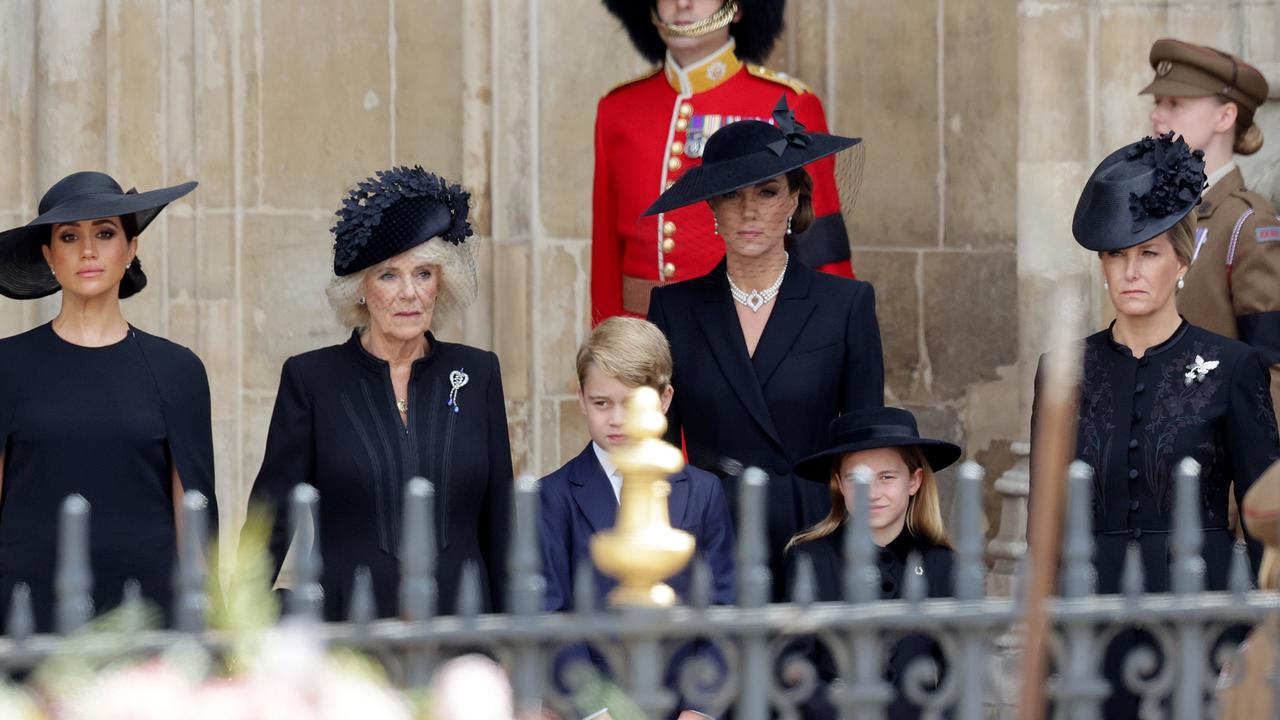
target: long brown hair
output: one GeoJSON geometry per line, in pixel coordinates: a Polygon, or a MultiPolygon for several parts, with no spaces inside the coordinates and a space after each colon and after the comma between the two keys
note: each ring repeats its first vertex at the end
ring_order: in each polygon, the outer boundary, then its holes
{"type": "MultiPolygon", "coordinates": [[[[935,545],[951,547],[942,517],[936,478],[919,445],[895,447],[911,475],[917,470],[922,470],[922,481],[916,493],[909,498],[905,526],[912,535],[935,545]]],[[[789,550],[796,545],[826,537],[834,533],[844,524],[848,515],[845,498],[841,486],[839,469],[845,455],[834,459],[830,483],[831,499],[831,510],[823,520],[793,536],[784,549],[789,550]]]]}

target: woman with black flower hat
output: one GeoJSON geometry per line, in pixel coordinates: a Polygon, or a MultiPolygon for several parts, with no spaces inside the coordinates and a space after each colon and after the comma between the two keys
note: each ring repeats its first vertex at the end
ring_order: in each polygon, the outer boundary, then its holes
{"type": "MultiPolygon", "coordinates": [[[[1116,317],[1109,328],[1085,338],[1077,415],[1075,456],[1091,465],[1094,478],[1093,520],[1098,592],[1117,593],[1128,546],[1137,545],[1149,592],[1169,591],[1175,467],[1188,456],[1200,464],[1205,578],[1208,589],[1225,590],[1235,536],[1228,529],[1228,495],[1233,482],[1238,499],[1280,453],[1266,367],[1257,349],[1190,324],[1178,314],[1178,295],[1193,254],[1195,214],[1205,180],[1203,156],[1171,133],[1129,145],[1107,156],[1088,180],[1076,208],[1072,230],[1078,244],[1097,253],[1116,317]]],[[[1123,686],[1119,663],[1139,639],[1125,636],[1111,646],[1105,668],[1114,690],[1106,705],[1106,717],[1137,717],[1137,698],[1123,686]]],[[[1035,435],[1042,374],[1038,372],[1032,436],[1033,469],[1042,446],[1035,435]]],[[[1249,552],[1256,572],[1261,548],[1250,540],[1249,552]]],[[[1033,476],[1031,501],[1035,503],[1037,478],[1033,476]]]]}
{"type": "Polygon", "coordinates": [[[262,464],[251,494],[251,502],[273,508],[276,519],[269,544],[278,574],[290,541],[286,519],[289,493],[299,483],[309,483],[319,491],[318,538],[323,557],[324,616],[332,620],[347,619],[356,569],[366,567],[372,577],[378,617],[397,615],[400,556],[427,549],[401,547],[402,497],[407,480],[422,475],[435,485],[436,562],[440,612],[453,612],[464,567],[472,564],[478,572],[485,611],[496,611],[504,601],[512,473],[504,398],[498,361],[494,353],[437,339],[431,330],[445,315],[463,310],[477,294],[467,192],[420,168],[397,167],[360,182],[344,201],[334,230],[334,276],[326,292],[339,321],[353,332],[345,343],[301,354],[285,361],[262,464]]]}
{"type": "Polygon", "coordinates": [[[784,547],[794,534],[828,514],[831,501],[823,488],[794,480],[792,464],[820,449],[830,421],[844,412],[883,405],[883,363],[873,289],[869,283],[824,274],[795,261],[786,249],[786,237],[805,228],[813,218],[805,166],[857,144],[860,140],[804,131],[781,98],[771,123],[747,119],[727,125],[708,140],[701,165],[685,174],[645,212],[651,214],[703,202],[711,209],[726,256],[708,275],[652,290],[648,318],[667,333],[673,353],[675,398],[668,412],[670,441],[684,440],[690,463],[721,475],[731,506],[736,504],[736,477],[743,466],[756,466],[770,473],[768,530],[775,599],[783,598],[784,547]]]}
{"type": "Polygon", "coordinates": [[[182,496],[187,489],[200,492],[208,502],[210,528],[217,529],[209,391],[204,365],[190,350],[130,326],[119,302],[146,287],[146,277],[138,260],[139,236],[164,207],[193,190],[196,182],[146,192],[124,191],[114,179],[100,172],[77,172],[59,181],[40,199],[40,215],[25,226],[0,233],[0,294],[17,299],[41,298],[62,290],[61,307],[53,321],[0,342],[0,366],[6,370],[0,383],[0,617],[4,616],[15,585],[28,585],[38,632],[53,630],[53,577],[59,507],[66,497],[78,494],[89,502],[93,609],[100,613],[119,603],[125,582],[136,579],[144,597],[168,612],[182,496]]]}

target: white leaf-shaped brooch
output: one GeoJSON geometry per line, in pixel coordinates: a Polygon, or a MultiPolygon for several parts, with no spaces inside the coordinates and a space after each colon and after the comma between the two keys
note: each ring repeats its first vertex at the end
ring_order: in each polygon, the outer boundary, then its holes
{"type": "Polygon", "coordinates": [[[1214,360],[1210,360],[1206,361],[1202,356],[1197,355],[1193,363],[1186,365],[1187,371],[1184,376],[1185,385],[1189,386],[1194,382],[1203,382],[1208,373],[1219,366],[1220,361],[1214,360]]]}

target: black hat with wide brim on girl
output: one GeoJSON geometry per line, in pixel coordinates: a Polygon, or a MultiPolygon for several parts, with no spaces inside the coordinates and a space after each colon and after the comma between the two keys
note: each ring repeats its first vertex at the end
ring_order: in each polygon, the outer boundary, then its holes
{"type": "MultiPolygon", "coordinates": [[[[28,224],[0,233],[0,295],[15,299],[35,299],[53,294],[61,288],[43,256],[41,246],[49,242],[52,225],[119,216],[125,219],[126,229],[132,231],[136,238],[168,204],[190,193],[198,185],[195,181],[141,193],[132,188],[127,192],[112,178],[103,172],[83,171],[71,174],[54,184],[40,200],[38,216],[28,224]]],[[[120,298],[128,297],[142,289],[147,281],[136,256],[121,284],[120,298]]]]}
{"type": "Polygon", "coordinates": [[[1159,137],[1148,137],[1113,152],[1099,164],[1086,183],[1075,210],[1072,231],[1077,243],[1088,250],[1100,252],[1125,249],[1148,241],[1171,229],[1199,204],[1206,180],[1203,151],[1191,149],[1184,140],[1171,132],[1159,137]]]}
{"type": "Polygon", "coordinates": [[[773,111],[773,123],[757,120],[742,120],[728,124],[713,134],[706,144],[701,164],[685,173],[644,212],[645,216],[654,215],[703,201],[774,178],[859,144],[862,139],[807,132],[788,107],[784,93],[773,111]]]}
{"type": "Polygon", "coordinates": [[[936,472],[956,462],[962,455],[961,447],[949,442],[921,437],[913,414],[907,410],[891,407],[878,407],[852,411],[836,418],[830,423],[827,448],[796,463],[794,471],[800,477],[825,484],[830,482],[833,464],[847,453],[883,448],[915,446],[920,448],[931,469],[936,472]]]}

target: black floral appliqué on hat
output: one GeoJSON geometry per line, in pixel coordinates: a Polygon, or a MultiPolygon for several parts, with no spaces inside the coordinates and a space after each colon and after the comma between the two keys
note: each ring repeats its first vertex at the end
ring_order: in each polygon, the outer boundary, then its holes
{"type": "Polygon", "coordinates": [[[1206,177],[1203,150],[1190,150],[1186,142],[1171,131],[1157,138],[1147,137],[1130,147],[1127,159],[1143,163],[1151,167],[1154,173],[1152,188],[1142,195],[1129,193],[1129,208],[1133,221],[1133,232],[1141,232],[1149,220],[1164,218],[1175,213],[1184,214],[1189,204],[1193,207],[1199,204],[1206,177]]]}

